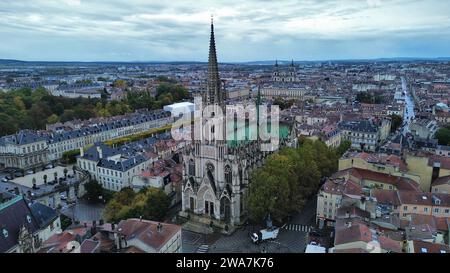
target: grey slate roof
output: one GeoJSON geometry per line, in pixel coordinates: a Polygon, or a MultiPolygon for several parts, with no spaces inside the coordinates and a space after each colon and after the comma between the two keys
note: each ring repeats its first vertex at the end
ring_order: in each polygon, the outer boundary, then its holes
{"type": "Polygon", "coordinates": [[[378,131],[378,127],[368,120],[360,120],[358,121],[344,121],[339,123],[339,128],[342,129],[354,131],[358,132],[375,133],[378,131]]]}
{"type": "Polygon", "coordinates": [[[17,133],[12,135],[2,137],[0,140],[0,145],[5,145],[6,143],[10,143],[18,145],[24,145],[36,142],[45,140],[45,137],[32,130],[22,130],[17,133]]]}
{"type": "Polygon", "coordinates": [[[33,215],[31,210],[23,198],[20,196],[10,200],[2,207],[0,207],[0,253],[4,253],[14,247],[18,242],[19,233],[22,226],[25,226],[29,231],[33,233],[40,229],[39,223],[33,215]]]}

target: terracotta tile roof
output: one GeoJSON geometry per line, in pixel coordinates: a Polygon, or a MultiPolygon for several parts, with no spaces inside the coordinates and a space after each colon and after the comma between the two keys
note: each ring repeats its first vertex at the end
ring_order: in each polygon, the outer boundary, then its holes
{"type": "Polygon", "coordinates": [[[346,180],[341,178],[333,179],[331,178],[326,181],[322,187],[322,190],[327,193],[339,195],[362,195],[362,187],[358,184],[350,180],[346,180]]]}
{"type": "Polygon", "coordinates": [[[100,231],[91,238],[100,242],[100,251],[103,252],[110,252],[113,248],[115,245],[115,243],[113,239],[110,239],[110,238],[106,232],[104,232],[100,231]]]}
{"type": "Polygon", "coordinates": [[[98,251],[100,247],[100,243],[99,241],[95,241],[91,239],[87,239],[86,241],[85,239],[81,245],[80,249],[80,253],[94,253],[98,251]]]}
{"type": "Polygon", "coordinates": [[[121,252],[124,253],[145,253],[145,251],[144,251],[139,248],[135,246],[130,246],[132,247],[128,247],[122,250],[121,252]]]}
{"type": "Polygon", "coordinates": [[[370,213],[359,208],[354,206],[349,206],[351,207],[340,207],[337,211],[337,215],[335,215],[339,218],[352,218],[359,217],[364,219],[365,218],[370,218],[370,213]]]}
{"type": "Polygon", "coordinates": [[[403,171],[407,171],[408,169],[407,165],[406,164],[402,159],[402,158],[396,155],[378,154],[371,154],[363,152],[350,152],[344,155],[345,158],[358,158],[362,159],[367,162],[371,163],[375,163],[394,166],[399,168],[399,170],[403,171]]]}
{"type": "Polygon", "coordinates": [[[358,224],[342,229],[336,230],[335,241],[335,245],[339,245],[348,243],[361,241],[367,243],[375,241],[379,242],[381,249],[398,253],[402,252],[401,243],[382,235],[377,235],[376,231],[372,230],[367,226],[362,224],[358,224]]]}
{"type": "Polygon", "coordinates": [[[436,223],[436,219],[434,216],[430,215],[415,214],[411,214],[411,219],[409,225],[410,227],[414,226],[418,227],[424,225],[429,225],[432,230],[436,230],[437,226],[436,223]]]}
{"type": "Polygon", "coordinates": [[[369,228],[365,225],[358,224],[354,225],[352,223],[352,226],[336,230],[335,239],[335,245],[337,245],[349,243],[353,242],[362,241],[368,243],[372,241],[372,233],[369,228]]]}
{"type": "Polygon", "coordinates": [[[45,241],[44,240],[42,247],[47,249],[46,253],[47,252],[53,252],[57,253],[66,251],[67,244],[71,242],[72,241],[76,241],[77,235],[66,231],[59,234],[55,234],[50,237],[45,241]]]}
{"type": "Polygon", "coordinates": [[[353,248],[349,249],[337,249],[333,250],[333,253],[367,253],[369,252],[365,249],[361,248],[353,248]]]}
{"type": "Polygon", "coordinates": [[[432,184],[432,186],[445,185],[445,184],[450,185],[450,174],[449,176],[445,176],[437,178],[432,184]]]}
{"type": "Polygon", "coordinates": [[[388,205],[397,206],[401,205],[398,197],[397,191],[391,190],[373,189],[371,192],[372,196],[376,198],[378,203],[388,205]]]}
{"type": "Polygon", "coordinates": [[[436,155],[432,155],[429,157],[428,164],[429,166],[433,167],[435,163],[436,164],[440,164],[440,166],[443,170],[444,169],[450,170],[450,158],[448,157],[436,155]]]}
{"type": "Polygon", "coordinates": [[[159,223],[154,221],[135,219],[126,219],[128,220],[123,220],[118,224],[118,229],[121,234],[125,235],[127,240],[137,239],[143,243],[149,246],[158,251],[163,247],[166,242],[172,238],[175,234],[181,230],[181,226],[170,224],[165,223],[161,223],[162,227],[161,231],[156,230],[159,223]]]}
{"type": "Polygon", "coordinates": [[[407,205],[410,204],[418,205],[431,206],[432,204],[432,197],[431,193],[423,193],[412,191],[398,191],[399,199],[401,204],[407,205]]]}
{"type": "Polygon", "coordinates": [[[450,253],[450,248],[448,247],[450,246],[433,243],[422,241],[413,240],[414,253],[450,253]]]}
{"type": "Polygon", "coordinates": [[[370,180],[381,183],[389,184],[395,186],[399,190],[421,191],[419,183],[411,179],[404,177],[395,176],[383,173],[357,168],[351,168],[344,170],[340,171],[332,177],[352,176],[360,180],[370,180]]]}

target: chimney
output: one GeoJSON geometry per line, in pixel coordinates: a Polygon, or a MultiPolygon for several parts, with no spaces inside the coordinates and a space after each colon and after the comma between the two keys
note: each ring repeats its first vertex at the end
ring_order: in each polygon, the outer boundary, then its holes
{"type": "Polygon", "coordinates": [[[157,228],[157,230],[160,234],[162,231],[162,229],[163,227],[161,223],[158,223],[157,228]]]}
{"type": "Polygon", "coordinates": [[[101,147],[97,147],[97,151],[99,155],[99,158],[102,159],[103,157],[103,155],[101,147]]]}
{"type": "Polygon", "coordinates": [[[17,187],[15,187],[14,190],[15,195],[19,195],[20,193],[19,192],[19,188],[17,187]]]}
{"type": "Polygon", "coordinates": [[[80,156],[83,157],[84,157],[84,151],[83,147],[80,147],[80,156]]]}

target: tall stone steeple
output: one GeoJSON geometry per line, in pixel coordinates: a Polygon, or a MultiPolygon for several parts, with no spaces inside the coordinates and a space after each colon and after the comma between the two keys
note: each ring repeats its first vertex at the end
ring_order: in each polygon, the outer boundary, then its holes
{"type": "Polygon", "coordinates": [[[224,93],[221,87],[221,81],[219,75],[217,58],[216,51],[214,32],[213,18],[211,16],[211,29],[209,49],[208,68],[207,92],[206,93],[205,102],[208,104],[217,104],[222,106],[224,102],[224,93]]]}

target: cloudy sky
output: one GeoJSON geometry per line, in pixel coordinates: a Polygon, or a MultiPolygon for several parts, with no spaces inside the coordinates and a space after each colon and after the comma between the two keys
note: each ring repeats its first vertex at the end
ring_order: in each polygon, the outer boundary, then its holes
{"type": "Polygon", "coordinates": [[[18,0],[0,0],[0,58],[28,60],[131,61],[207,61],[207,55],[210,15],[214,14],[216,37],[219,61],[245,61],[282,59],[311,60],[393,57],[435,57],[450,56],[450,1],[446,0],[241,0],[179,0],[18,0]]]}

